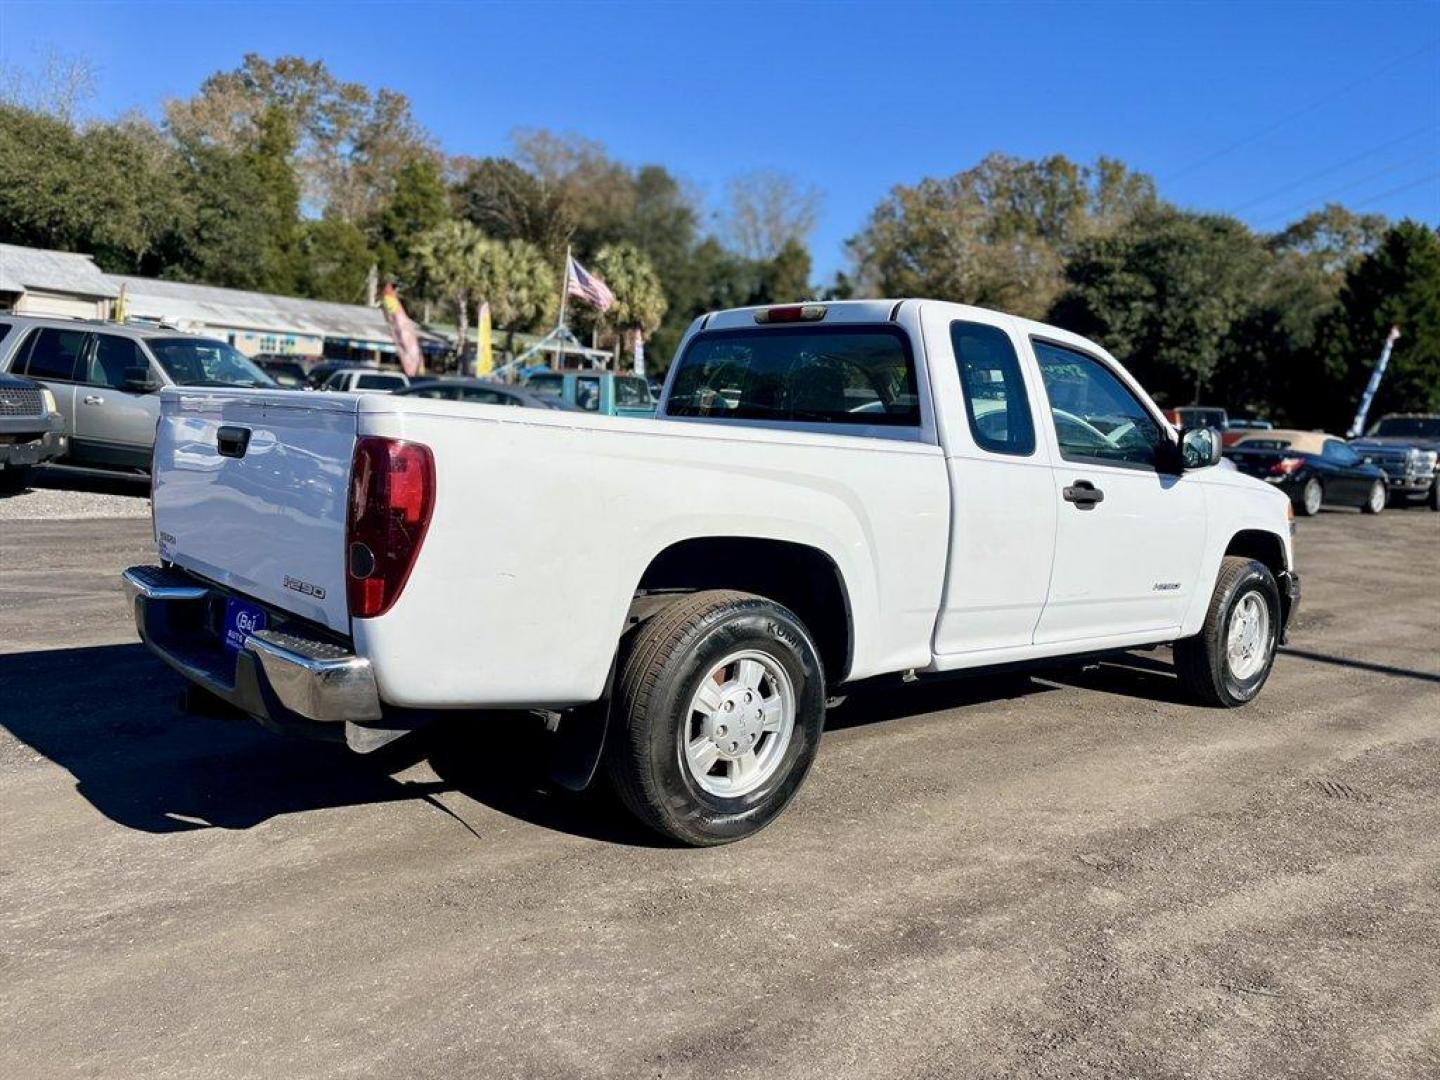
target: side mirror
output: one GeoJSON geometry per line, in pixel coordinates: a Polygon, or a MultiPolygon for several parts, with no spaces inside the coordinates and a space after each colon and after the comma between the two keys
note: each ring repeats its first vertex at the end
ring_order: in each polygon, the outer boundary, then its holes
{"type": "Polygon", "coordinates": [[[128,392],[139,393],[149,393],[159,388],[159,384],[151,376],[149,369],[143,366],[134,366],[125,368],[122,383],[122,389],[128,392]]]}
{"type": "Polygon", "coordinates": [[[1214,466],[1222,460],[1223,443],[1220,431],[1207,427],[1183,428],[1180,433],[1180,453],[1182,470],[1187,471],[1214,466]]]}

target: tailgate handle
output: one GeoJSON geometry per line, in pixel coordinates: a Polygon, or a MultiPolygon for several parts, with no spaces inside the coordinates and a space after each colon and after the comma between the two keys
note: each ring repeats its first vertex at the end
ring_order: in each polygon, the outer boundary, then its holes
{"type": "Polygon", "coordinates": [[[217,445],[218,451],[221,456],[233,458],[243,458],[247,450],[251,434],[251,429],[237,426],[223,426],[218,429],[217,436],[217,445]]]}

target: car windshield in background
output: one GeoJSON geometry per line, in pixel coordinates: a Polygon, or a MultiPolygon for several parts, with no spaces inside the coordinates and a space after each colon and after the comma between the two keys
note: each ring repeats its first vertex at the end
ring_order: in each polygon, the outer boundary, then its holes
{"type": "Polygon", "coordinates": [[[1440,438],[1440,418],[1426,417],[1389,417],[1381,420],[1371,431],[1370,435],[1386,437],[1427,438],[1440,438]]]}
{"type": "Polygon", "coordinates": [[[149,339],[147,343],[170,379],[180,386],[212,386],[275,387],[275,382],[267,374],[246,357],[228,344],[214,340],[182,338],[149,339]]]}
{"type": "Polygon", "coordinates": [[[916,374],[906,337],[896,326],[859,327],[837,326],[723,330],[699,333],[678,360],[667,409],[667,415],[882,426],[918,426],[920,421],[916,374]]]}

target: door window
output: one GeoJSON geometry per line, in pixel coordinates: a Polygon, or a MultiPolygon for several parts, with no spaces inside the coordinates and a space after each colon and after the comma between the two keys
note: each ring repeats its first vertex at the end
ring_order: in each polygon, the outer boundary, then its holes
{"type": "Polygon", "coordinates": [[[514,403],[509,396],[491,389],[484,388],[466,387],[462,393],[463,400],[480,403],[505,405],[514,403]]]}
{"type": "Polygon", "coordinates": [[[1350,467],[1360,464],[1361,460],[1359,454],[1346,444],[1336,439],[1329,439],[1324,442],[1322,449],[1322,456],[1336,464],[1343,467],[1350,467]]]}
{"type": "Polygon", "coordinates": [[[53,328],[43,328],[38,330],[33,340],[25,373],[34,378],[67,381],[74,381],[78,361],[88,336],[87,331],[53,328]]]}
{"type": "Polygon", "coordinates": [[[1158,422],[1118,377],[1103,363],[1083,353],[1048,342],[1032,340],[1048,399],[1061,455],[1067,461],[1157,468],[1160,450],[1166,438],[1158,422]]]}
{"type": "Polygon", "coordinates": [[[375,375],[363,374],[356,379],[356,389],[394,390],[406,386],[405,380],[398,376],[379,374],[375,375]]]}
{"type": "Polygon", "coordinates": [[[1009,335],[997,326],[955,320],[950,327],[951,340],[959,371],[967,417],[972,436],[979,447],[990,452],[1024,456],[1032,454],[1035,448],[1034,428],[1018,358],[1009,335]]]}
{"type": "Polygon", "coordinates": [[[595,377],[577,377],[576,396],[578,405],[582,408],[589,411],[598,411],[601,399],[600,380],[595,377]]]}
{"type": "Polygon", "coordinates": [[[99,334],[91,355],[85,381],[91,384],[124,390],[127,374],[137,368],[148,374],[148,363],[135,342],[129,339],[108,334],[99,334]]]}

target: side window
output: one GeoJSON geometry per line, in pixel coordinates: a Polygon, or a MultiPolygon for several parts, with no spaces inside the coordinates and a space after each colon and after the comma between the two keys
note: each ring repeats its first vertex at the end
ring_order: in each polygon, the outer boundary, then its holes
{"type": "Polygon", "coordinates": [[[12,328],[12,324],[7,322],[0,321],[0,341],[2,343],[12,328]]]}
{"type": "Polygon", "coordinates": [[[1322,456],[1342,466],[1352,466],[1360,463],[1360,456],[1349,446],[1338,440],[1331,439],[1325,441],[1322,448],[1322,456]]]}
{"type": "Polygon", "coordinates": [[[1035,451],[1035,436],[1031,413],[1018,358],[1009,335],[998,327],[972,322],[956,321],[951,323],[950,335],[959,371],[967,417],[971,433],[979,448],[996,453],[1026,456],[1035,451]]]}
{"type": "Polygon", "coordinates": [[[1159,451],[1166,437],[1147,409],[1106,365],[1083,353],[1048,342],[1032,339],[1048,399],[1062,457],[1069,461],[1106,464],[1125,464],[1156,467],[1159,451]]]}
{"type": "Polygon", "coordinates": [[[92,384],[123,390],[128,371],[137,368],[149,371],[146,359],[136,343],[129,339],[108,334],[99,334],[96,339],[96,345],[92,352],[85,381],[92,384]]]}
{"type": "Polygon", "coordinates": [[[601,391],[599,378],[591,377],[579,377],[577,381],[576,390],[577,404],[582,408],[589,411],[598,411],[600,405],[601,391]]]}
{"type": "Polygon", "coordinates": [[[35,378],[62,381],[74,381],[77,365],[88,336],[88,331],[53,328],[44,328],[39,330],[33,341],[25,374],[35,378]]]}
{"type": "Polygon", "coordinates": [[[508,404],[507,396],[490,389],[470,387],[472,388],[465,388],[462,395],[464,400],[474,402],[488,404],[508,404]]]}
{"type": "Polygon", "coordinates": [[[347,378],[348,374],[344,372],[336,372],[329,378],[325,384],[325,388],[331,390],[337,390],[344,389],[344,385],[347,378]]]}

